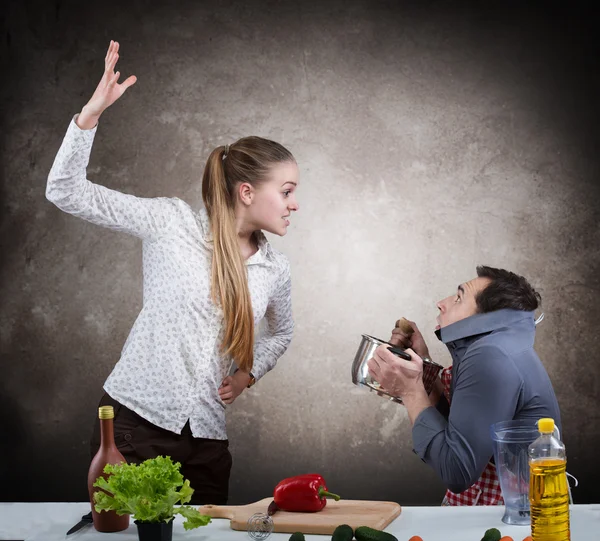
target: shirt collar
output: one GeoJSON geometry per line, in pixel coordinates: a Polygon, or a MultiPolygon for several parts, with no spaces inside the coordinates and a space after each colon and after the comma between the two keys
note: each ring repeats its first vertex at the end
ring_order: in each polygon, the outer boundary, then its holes
{"type": "MultiPolygon", "coordinates": [[[[248,265],[262,264],[268,266],[272,264],[274,256],[272,247],[265,236],[262,231],[259,230],[254,233],[257,240],[258,248],[257,252],[248,258],[245,263],[248,265]]],[[[211,229],[209,216],[205,207],[201,207],[199,211],[199,216],[202,233],[202,237],[205,244],[209,249],[213,250],[213,237],[211,229]]]]}
{"type": "Polygon", "coordinates": [[[440,329],[441,341],[445,344],[469,337],[491,332],[500,328],[508,326],[521,321],[530,323],[532,331],[535,328],[533,311],[524,311],[509,309],[503,309],[486,313],[479,313],[442,328],[440,329]]]}

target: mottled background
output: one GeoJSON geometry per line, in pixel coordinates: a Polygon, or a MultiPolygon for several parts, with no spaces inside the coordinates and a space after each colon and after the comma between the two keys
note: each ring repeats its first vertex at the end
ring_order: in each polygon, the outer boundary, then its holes
{"type": "Polygon", "coordinates": [[[600,238],[598,41],[591,36],[595,23],[583,3],[486,1],[484,9],[453,1],[258,1],[98,2],[21,0],[4,3],[1,18],[2,139],[0,333],[2,361],[0,393],[1,500],[85,500],[89,438],[103,381],[114,365],[141,303],[141,242],[102,229],[61,213],[44,198],[45,180],[71,117],[85,104],[100,77],[109,39],[121,41],[120,72],[138,75],[138,83],[102,117],[88,173],[92,180],[140,196],[174,195],[199,206],[201,170],[211,148],[252,133],[281,141],[295,153],[301,170],[300,205],[287,237],[272,240],[292,261],[296,332],[292,345],[275,370],[229,408],[228,425],[234,460],[230,502],[239,503],[267,497],[281,477],[318,470],[344,498],[396,500],[402,504],[439,504],[444,487],[411,450],[410,425],[405,409],[352,386],[349,369],[362,332],[386,338],[399,315],[415,319],[427,333],[434,359],[447,366],[449,357],[431,332],[436,314],[434,302],[474,275],[477,263],[502,266],[528,276],[542,294],[546,318],[538,330],[536,346],[551,376],[562,408],[570,470],[582,483],[574,492],[575,502],[600,501],[598,468],[600,371],[598,348],[600,238]]]}

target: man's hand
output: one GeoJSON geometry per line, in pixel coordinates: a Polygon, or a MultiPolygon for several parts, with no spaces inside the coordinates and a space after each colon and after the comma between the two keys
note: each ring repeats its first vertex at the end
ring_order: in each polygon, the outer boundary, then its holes
{"type": "Polygon", "coordinates": [[[422,379],[423,375],[423,362],[420,356],[410,349],[405,350],[412,356],[412,361],[407,361],[391,353],[386,345],[381,345],[375,350],[373,358],[367,362],[370,376],[377,381],[385,391],[394,396],[401,398],[408,394],[418,393],[420,389],[425,393],[422,379]]]}
{"type": "Polygon", "coordinates": [[[415,322],[407,320],[413,330],[412,336],[410,336],[397,327],[393,329],[391,337],[389,341],[391,344],[405,348],[410,348],[421,357],[429,357],[428,347],[427,346],[422,335],[415,322]]]}
{"type": "Polygon", "coordinates": [[[407,410],[412,426],[421,412],[432,405],[426,392],[422,381],[423,371],[423,360],[411,349],[406,350],[412,357],[411,361],[404,360],[390,352],[386,346],[382,345],[375,350],[373,358],[368,361],[369,374],[378,382],[385,391],[394,396],[401,398],[407,410]]]}
{"type": "Polygon", "coordinates": [[[233,376],[228,376],[224,379],[218,392],[221,399],[225,404],[232,404],[235,400],[246,388],[250,381],[250,375],[247,373],[237,369],[233,376]]]}

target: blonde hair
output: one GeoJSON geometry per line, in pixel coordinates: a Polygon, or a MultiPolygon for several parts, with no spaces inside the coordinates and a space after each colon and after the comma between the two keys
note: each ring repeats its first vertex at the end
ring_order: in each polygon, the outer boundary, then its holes
{"type": "Polygon", "coordinates": [[[254,319],[247,279],[247,270],[239,247],[235,221],[236,188],[241,183],[248,183],[256,187],[267,178],[270,168],[277,163],[286,162],[295,162],[293,155],[284,147],[278,143],[255,136],[240,139],[230,146],[220,146],[213,150],[208,159],[204,170],[202,184],[202,197],[209,216],[214,248],[213,252],[211,278],[211,293],[213,302],[220,305],[223,311],[225,326],[225,332],[221,348],[224,355],[231,355],[240,369],[249,373],[253,365],[254,331],[254,319]]]}

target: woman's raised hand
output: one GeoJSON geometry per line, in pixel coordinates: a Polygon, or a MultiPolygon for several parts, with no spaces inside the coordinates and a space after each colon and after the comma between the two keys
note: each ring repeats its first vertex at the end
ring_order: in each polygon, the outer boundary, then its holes
{"type": "Polygon", "coordinates": [[[119,57],[119,43],[111,40],[105,59],[105,70],[101,79],[93,95],[89,101],[84,107],[77,120],[79,127],[85,129],[90,129],[96,125],[101,114],[106,109],[121,97],[126,90],[136,82],[137,78],[133,75],[127,78],[123,83],[118,82],[120,71],[115,72],[114,69],[119,57]]]}

